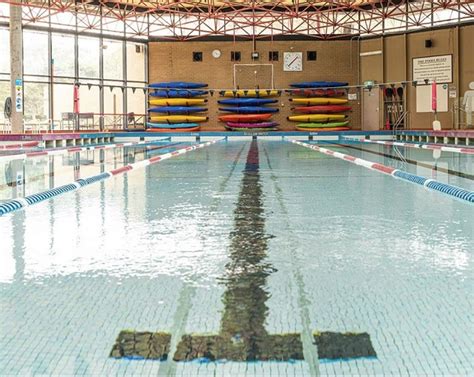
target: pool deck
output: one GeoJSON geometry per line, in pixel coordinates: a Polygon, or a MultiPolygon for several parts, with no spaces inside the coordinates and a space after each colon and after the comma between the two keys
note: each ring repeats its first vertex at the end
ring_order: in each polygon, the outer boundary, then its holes
{"type": "MultiPolygon", "coordinates": [[[[350,131],[326,131],[312,132],[290,131],[256,132],[222,132],[218,131],[196,132],[180,132],[164,133],[139,131],[119,132],[77,132],[28,134],[0,134],[0,145],[12,142],[39,141],[45,147],[59,147],[92,144],[108,143],[112,142],[117,138],[121,139],[126,138],[139,138],[143,140],[148,138],[167,137],[189,137],[198,139],[209,137],[247,137],[251,136],[262,137],[288,137],[292,138],[296,137],[306,139],[315,139],[328,137],[332,139],[344,136],[373,138],[394,139],[394,132],[385,130],[373,131],[352,130],[350,131]]],[[[405,141],[449,144],[474,145],[474,130],[448,130],[442,131],[420,130],[403,130],[396,133],[396,139],[405,141]]]]}

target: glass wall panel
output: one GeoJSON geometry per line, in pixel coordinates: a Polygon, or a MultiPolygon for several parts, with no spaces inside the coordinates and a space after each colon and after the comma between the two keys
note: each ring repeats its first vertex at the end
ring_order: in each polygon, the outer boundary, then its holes
{"type": "Polygon", "coordinates": [[[36,31],[24,30],[23,35],[24,68],[24,73],[32,75],[48,75],[48,34],[46,33],[36,31]]]}
{"type": "Polygon", "coordinates": [[[53,84],[53,117],[55,124],[56,129],[60,125],[62,129],[67,129],[72,127],[71,117],[68,117],[68,113],[72,113],[74,105],[73,98],[74,86],[65,84],[53,84]]]}
{"type": "Polygon", "coordinates": [[[127,53],[127,81],[145,81],[145,45],[137,43],[127,43],[126,49],[127,53]]]}
{"type": "Polygon", "coordinates": [[[132,89],[128,89],[127,92],[127,112],[130,113],[132,112],[136,114],[145,114],[145,106],[146,96],[143,91],[144,90],[137,89],[134,93],[132,89]]]}
{"type": "Polygon", "coordinates": [[[105,127],[109,127],[113,128],[122,127],[123,117],[123,94],[121,88],[113,88],[111,91],[109,87],[104,87],[104,113],[106,114],[104,117],[104,123],[105,127]]]}
{"type": "Polygon", "coordinates": [[[52,56],[54,67],[53,73],[55,77],[58,76],[64,76],[73,77],[75,73],[74,56],[74,36],[70,35],[52,34],[52,56]]]}
{"type": "Polygon", "coordinates": [[[95,78],[99,78],[100,74],[99,66],[100,58],[100,42],[98,38],[79,37],[78,46],[79,44],[79,55],[78,59],[79,69],[79,76],[82,77],[95,78]]]}
{"type": "Polygon", "coordinates": [[[0,131],[6,131],[6,127],[5,129],[6,124],[6,120],[4,116],[4,113],[3,108],[6,98],[10,96],[10,82],[8,81],[0,81],[0,111],[1,109],[0,113],[0,131]]]}
{"type": "Polygon", "coordinates": [[[24,84],[24,109],[25,129],[27,130],[43,128],[47,128],[49,116],[49,101],[48,84],[42,83],[30,83],[28,82],[24,84]]]}
{"type": "Polygon", "coordinates": [[[109,40],[103,40],[103,49],[104,71],[104,78],[107,79],[123,80],[123,42],[119,41],[109,40]]]}
{"type": "Polygon", "coordinates": [[[9,73],[10,71],[10,50],[9,33],[8,29],[0,28],[0,73],[9,73]]]}
{"type": "Polygon", "coordinates": [[[90,88],[86,85],[81,85],[79,90],[80,106],[80,112],[83,113],[87,112],[100,113],[100,91],[98,86],[91,86],[90,88]]]}

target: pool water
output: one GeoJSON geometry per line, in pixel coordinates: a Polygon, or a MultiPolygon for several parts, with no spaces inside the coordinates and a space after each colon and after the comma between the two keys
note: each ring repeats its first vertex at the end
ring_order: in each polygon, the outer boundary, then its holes
{"type": "MultiPolygon", "coordinates": [[[[473,270],[471,261],[474,248],[473,206],[436,192],[284,141],[227,141],[93,184],[0,218],[0,375],[281,376],[361,375],[472,375],[474,368],[472,332],[473,270]],[[160,347],[149,346],[153,335],[160,347]]],[[[443,152],[438,159],[429,151],[347,143],[325,147],[409,171],[472,190],[473,157],[443,152]]],[[[129,163],[132,154],[136,161],[190,144],[167,143],[163,149],[123,148],[53,157],[63,162],[75,157],[76,165],[61,163],[26,176],[24,188],[26,195],[48,188],[53,171],[55,186],[129,163]]],[[[51,157],[37,157],[24,164],[48,165],[51,157]]],[[[0,189],[3,200],[12,197],[11,186],[0,189]]]]}

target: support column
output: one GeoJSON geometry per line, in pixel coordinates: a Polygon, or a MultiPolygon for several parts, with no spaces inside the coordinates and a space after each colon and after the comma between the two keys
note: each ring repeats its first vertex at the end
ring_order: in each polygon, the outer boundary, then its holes
{"type": "Polygon", "coordinates": [[[22,6],[10,4],[10,57],[11,77],[10,75],[11,90],[10,94],[12,99],[12,114],[11,119],[12,129],[12,133],[24,133],[23,118],[23,98],[24,94],[23,75],[23,57],[22,34],[22,6]],[[18,98],[20,101],[16,102],[18,98]]]}

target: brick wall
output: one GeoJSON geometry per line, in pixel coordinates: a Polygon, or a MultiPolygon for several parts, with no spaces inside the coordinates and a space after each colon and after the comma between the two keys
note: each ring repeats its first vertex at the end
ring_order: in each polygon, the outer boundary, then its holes
{"type": "MultiPolygon", "coordinates": [[[[348,41],[261,41],[256,43],[256,49],[260,54],[260,58],[257,62],[251,59],[252,41],[226,42],[209,42],[205,41],[193,42],[149,42],[149,82],[172,81],[193,81],[209,83],[209,88],[233,88],[233,70],[234,64],[231,60],[231,51],[240,51],[242,59],[238,64],[249,64],[254,63],[269,64],[269,51],[279,51],[279,61],[273,63],[275,88],[288,88],[289,84],[294,82],[320,80],[343,81],[353,85],[356,84],[358,74],[357,53],[356,43],[348,41]],[[283,72],[283,52],[303,52],[303,72],[283,72]],[[193,51],[203,52],[203,62],[193,62],[192,55],[193,51]],[[317,61],[306,61],[306,51],[317,51],[317,61]],[[215,49],[219,49],[222,53],[221,57],[217,59],[213,58],[211,53],[215,49]]],[[[280,112],[272,118],[280,123],[280,130],[294,130],[294,122],[287,122],[286,117],[291,114],[289,96],[284,93],[279,99],[280,112]]],[[[209,122],[202,125],[202,130],[224,130],[223,124],[218,121],[217,94],[213,97],[209,96],[209,122]]],[[[350,113],[352,129],[360,129],[360,104],[358,100],[350,103],[354,110],[350,113]]]]}

